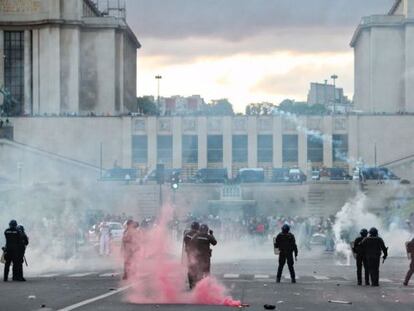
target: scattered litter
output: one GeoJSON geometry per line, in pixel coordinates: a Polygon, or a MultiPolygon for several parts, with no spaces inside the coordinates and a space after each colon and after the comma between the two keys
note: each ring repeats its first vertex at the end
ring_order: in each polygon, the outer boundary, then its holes
{"type": "Polygon", "coordinates": [[[274,305],[265,304],[264,307],[266,310],[275,310],[276,308],[276,306],[274,305]]]}
{"type": "Polygon", "coordinates": [[[281,304],[285,302],[283,301],[278,301],[277,304],[281,304]]]}
{"type": "Polygon", "coordinates": [[[348,301],[332,300],[327,301],[330,303],[341,304],[351,304],[353,303],[348,301]]]}
{"type": "Polygon", "coordinates": [[[29,294],[28,299],[36,299],[36,296],[34,295],[30,295],[29,294]]]}
{"type": "Polygon", "coordinates": [[[250,307],[250,305],[245,303],[244,304],[240,304],[239,308],[245,308],[250,307]]]}
{"type": "Polygon", "coordinates": [[[297,293],[294,293],[295,296],[300,296],[302,294],[295,292],[297,293]]]}
{"type": "Polygon", "coordinates": [[[46,306],[47,305],[43,304],[42,303],[41,308],[45,308],[46,306]]]}
{"type": "Polygon", "coordinates": [[[381,295],[382,299],[383,298],[387,297],[385,295],[381,295]]]}
{"type": "Polygon", "coordinates": [[[269,285],[265,284],[262,286],[266,287],[269,285]]]}
{"type": "Polygon", "coordinates": [[[397,303],[399,303],[401,301],[397,299],[397,300],[394,301],[397,303]]]}
{"type": "Polygon", "coordinates": [[[109,288],[109,291],[115,291],[117,289],[113,288],[109,288]]]}
{"type": "Polygon", "coordinates": [[[340,286],[339,282],[338,284],[337,282],[336,286],[340,286]]]}

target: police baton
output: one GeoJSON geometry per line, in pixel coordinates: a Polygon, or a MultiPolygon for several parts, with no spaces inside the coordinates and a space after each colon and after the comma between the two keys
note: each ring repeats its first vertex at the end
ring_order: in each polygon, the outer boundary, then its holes
{"type": "MultiPolygon", "coordinates": [[[[382,264],[384,264],[387,257],[386,258],[384,255],[382,264]]],[[[388,247],[386,249],[388,254],[388,247]]]]}
{"type": "Polygon", "coordinates": [[[27,268],[28,264],[25,256],[23,258],[26,266],[27,268]]]}

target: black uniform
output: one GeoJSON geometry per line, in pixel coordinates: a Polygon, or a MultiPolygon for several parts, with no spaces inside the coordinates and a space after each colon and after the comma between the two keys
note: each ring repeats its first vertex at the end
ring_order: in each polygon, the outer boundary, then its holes
{"type": "Polygon", "coordinates": [[[411,261],[409,271],[408,271],[405,279],[404,284],[406,287],[408,284],[410,279],[414,273],[414,238],[412,241],[408,243],[407,247],[407,251],[410,255],[411,253],[411,261]]]}
{"type": "Polygon", "coordinates": [[[183,240],[184,248],[187,258],[188,277],[189,285],[190,289],[191,289],[195,286],[197,275],[197,269],[198,265],[197,263],[197,259],[195,255],[195,246],[193,240],[194,236],[198,233],[198,230],[190,229],[192,230],[185,231],[183,240]]]}
{"type": "Polygon", "coordinates": [[[198,232],[194,237],[192,241],[195,248],[195,255],[197,263],[197,276],[196,278],[197,282],[206,276],[210,274],[211,259],[212,251],[210,248],[210,244],[214,246],[218,243],[213,234],[198,232]]]}
{"type": "Polygon", "coordinates": [[[388,255],[388,251],[385,246],[384,242],[381,237],[375,236],[369,236],[362,241],[361,244],[367,261],[369,274],[371,281],[371,286],[379,286],[379,271],[381,255],[381,251],[384,255],[383,259],[386,259],[388,255]]]}
{"type": "Polygon", "coordinates": [[[13,263],[13,280],[20,281],[24,281],[23,274],[23,260],[25,247],[29,243],[26,235],[23,236],[19,230],[18,231],[16,227],[12,227],[4,231],[6,242],[5,261],[4,274],[4,281],[8,280],[9,271],[11,263],[13,263]]]}
{"type": "Polygon", "coordinates": [[[296,258],[298,255],[298,249],[296,244],[294,235],[288,232],[280,232],[276,238],[274,247],[279,249],[280,252],[279,257],[279,263],[277,275],[277,282],[280,282],[284,266],[287,260],[287,262],[292,282],[296,282],[293,253],[294,253],[296,258]]]}
{"type": "Polygon", "coordinates": [[[364,251],[361,245],[361,242],[365,239],[362,236],[355,239],[354,244],[353,251],[356,255],[357,275],[358,285],[362,285],[362,267],[364,268],[365,276],[365,285],[369,285],[370,284],[369,279],[369,275],[367,259],[366,259],[364,251]]]}

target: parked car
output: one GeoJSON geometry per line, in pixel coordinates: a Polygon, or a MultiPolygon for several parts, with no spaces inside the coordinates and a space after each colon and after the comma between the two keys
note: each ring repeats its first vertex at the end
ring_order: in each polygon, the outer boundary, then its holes
{"type": "Polygon", "coordinates": [[[289,169],[289,182],[297,182],[301,183],[305,181],[306,181],[306,175],[298,168],[291,168],[293,169],[289,169]]]}
{"type": "MultiPolygon", "coordinates": [[[[181,173],[181,169],[170,169],[166,168],[168,169],[164,169],[164,182],[170,182],[171,178],[174,174],[178,174],[178,178],[179,177],[181,173]]],[[[151,171],[145,176],[144,175],[143,182],[145,183],[152,182],[156,182],[157,180],[157,170],[155,169],[151,171]]]]}
{"type": "Polygon", "coordinates": [[[313,171],[312,172],[312,180],[316,181],[320,180],[320,172],[319,170],[315,170],[313,171]]]}
{"type": "Polygon", "coordinates": [[[400,178],[395,175],[392,171],[387,168],[383,167],[362,167],[364,168],[360,168],[362,176],[363,176],[365,180],[399,180],[400,178]]]}
{"type": "Polygon", "coordinates": [[[272,173],[272,182],[278,183],[285,182],[289,182],[289,168],[273,168],[272,173]]]}
{"type": "Polygon", "coordinates": [[[265,177],[264,170],[263,168],[244,168],[240,169],[236,178],[238,182],[243,183],[251,183],[264,182],[265,177]]]}
{"type": "Polygon", "coordinates": [[[332,168],[328,171],[330,171],[330,180],[349,180],[352,178],[344,168],[332,168]]]}
{"type": "Polygon", "coordinates": [[[120,168],[113,168],[104,172],[103,177],[102,175],[102,180],[111,181],[120,181],[131,180],[135,180],[138,178],[139,174],[139,170],[137,169],[132,168],[128,169],[120,168]]]}
{"type": "Polygon", "coordinates": [[[228,180],[228,176],[227,169],[226,169],[205,168],[203,169],[198,170],[191,180],[197,183],[223,183],[227,181],[228,180]]]}

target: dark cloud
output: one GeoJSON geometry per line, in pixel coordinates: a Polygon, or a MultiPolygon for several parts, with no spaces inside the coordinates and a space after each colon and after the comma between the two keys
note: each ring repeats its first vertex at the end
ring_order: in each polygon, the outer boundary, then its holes
{"type": "Polygon", "coordinates": [[[192,37],[206,37],[221,38],[227,41],[237,41],[266,33],[294,28],[300,29],[317,28],[349,28],[351,33],[363,15],[384,14],[389,10],[394,0],[128,0],[128,19],[129,23],[139,38],[181,39],[192,37]]]}

